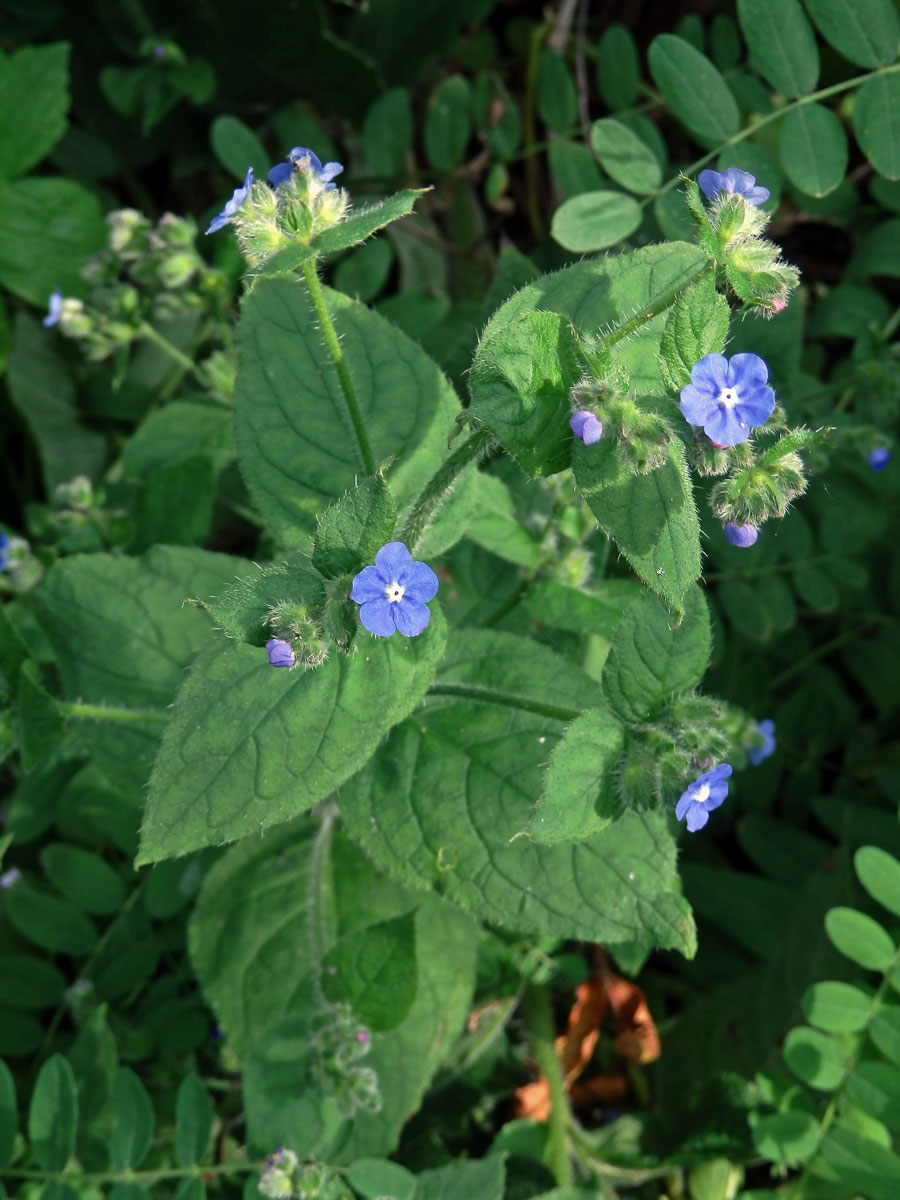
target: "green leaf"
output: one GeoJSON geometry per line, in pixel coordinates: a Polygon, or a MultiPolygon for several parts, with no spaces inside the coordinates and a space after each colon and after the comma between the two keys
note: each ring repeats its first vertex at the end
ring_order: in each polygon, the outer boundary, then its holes
{"type": "Polygon", "coordinates": [[[811,1024],[827,1032],[838,1033],[859,1031],[865,1027],[873,1011],[872,996],[852,985],[834,981],[814,984],[805,992],[802,1001],[804,1015],[811,1024]]]}
{"type": "Polygon", "coordinates": [[[415,708],[426,691],[444,647],[445,627],[439,608],[432,604],[432,621],[419,637],[382,639],[363,634],[359,653],[349,658],[339,653],[311,671],[272,670],[264,653],[249,646],[229,644],[212,650],[198,661],[182,686],[153,771],[138,857],[139,865],[232,840],[289,819],[320,802],[365,762],[386,731],[415,708]]]}
{"type": "MultiPolygon", "coordinates": [[[[240,324],[241,362],[235,397],[235,437],[242,473],[260,509],[282,542],[305,544],[322,509],[353,486],[361,466],[347,418],[343,394],[305,289],[291,280],[261,280],[245,300],[240,324]]],[[[461,407],[440,369],[422,350],[383,318],[339,293],[326,290],[326,296],[360,405],[376,461],[397,455],[386,476],[401,510],[415,499],[443,457],[452,424],[461,407]]]]}
{"type": "Polygon", "coordinates": [[[334,826],[332,813],[321,825],[307,817],[270,832],[264,840],[249,839],[227,851],[210,871],[190,924],[190,950],[197,975],[230,1043],[245,1062],[245,1097],[251,1142],[264,1146],[284,1142],[302,1155],[326,1156],[332,1141],[336,1148],[329,1161],[352,1162],[362,1156],[390,1154],[403,1123],[417,1107],[427,1083],[462,1028],[472,997],[477,934],[471,920],[442,902],[412,895],[377,872],[368,859],[334,826]],[[316,980],[322,958],[338,940],[415,910],[418,984],[415,1001],[405,1020],[391,1032],[374,1034],[365,1064],[377,1072],[382,1099],[381,1113],[358,1111],[352,1121],[343,1121],[320,1087],[301,1088],[309,1056],[309,1018],[322,1006],[316,980]]]}
{"type": "Polygon", "coordinates": [[[773,1163],[791,1165],[807,1161],[817,1150],[819,1138],[819,1123],[811,1113],[799,1111],[789,1111],[762,1116],[755,1120],[751,1119],[751,1127],[754,1147],[759,1154],[773,1163]]]}
{"type": "Polygon", "coordinates": [[[40,307],[45,307],[53,290],[58,287],[66,295],[79,295],[85,286],[80,272],[85,260],[106,244],[106,228],[100,203],[95,194],[75,181],[60,178],[40,176],[0,184],[0,283],[21,298],[40,307]]]}
{"type": "Polygon", "coordinates": [[[20,751],[23,769],[30,770],[51,755],[60,740],[64,727],[64,721],[57,702],[41,685],[39,671],[33,660],[28,660],[23,664],[19,674],[18,701],[18,720],[20,751]]]}
{"type": "Polygon", "coordinates": [[[268,154],[256,134],[240,119],[230,115],[220,115],[213,121],[210,131],[210,142],[214,153],[220,164],[242,183],[249,167],[253,166],[256,180],[264,179],[271,164],[268,154]]]}
{"type": "Polygon", "coordinates": [[[351,209],[349,215],[337,224],[324,230],[313,239],[312,248],[318,254],[332,254],[363,242],[374,233],[391,223],[411,213],[419,196],[423,195],[428,189],[403,189],[384,200],[351,209]]]}
{"type": "Polygon", "coordinates": [[[895,181],[900,179],[900,78],[896,75],[882,75],[864,83],[855,96],[853,110],[853,127],[859,145],[872,165],[882,176],[895,181]]]}
{"type": "Polygon", "coordinates": [[[416,1179],[406,1168],[397,1163],[382,1159],[366,1158],[355,1161],[346,1172],[346,1180],[356,1192],[367,1200],[380,1200],[388,1194],[396,1200],[412,1200],[416,1189],[416,1179]]]}
{"type": "Polygon", "coordinates": [[[566,726],[582,706],[602,707],[600,688],[576,668],[538,644],[506,634],[467,631],[451,643],[424,711],[394,730],[369,763],[340,791],[339,802],[347,827],[377,862],[410,887],[440,889],[449,899],[490,922],[546,937],[585,937],[606,942],[647,941],[692,953],[693,932],[685,901],[675,892],[674,849],[663,814],[627,814],[602,833],[575,846],[539,846],[522,834],[530,808],[540,798],[545,764],[566,726]]]}
{"type": "Polygon", "coordinates": [[[46,329],[26,312],[20,312],[16,317],[13,347],[7,375],[10,395],[15,406],[29,428],[37,446],[46,492],[51,495],[56,486],[80,474],[96,479],[101,473],[106,457],[106,443],[102,435],[85,427],[76,406],[76,389],[71,372],[58,355],[46,329]]]}
{"type": "Polygon", "coordinates": [[[470,373],[471,404],[469,411],[484,424],[531,477],[556,473],[569,465],[572,437],[568,422],[571,409],[568,392],[582,375],[582,366],[576,354],[574,334],[570,322],[553,312],[526,312],[507,326],[497,329],[480,341],[470,373]]]}
{"type": "Polygon", "coordinates": [[[900,1066],[900,1005],[886,1003],[882,1003],[878,1007],[867,1030],[873,1042],[883,1055],[895,1064],[900,1066]]]}
{"type": "Polygon", "coordinates": [[[552,130],[565,134],[576,125],[578,114],[577,92],[574,81],[563,56],[551,50],[545,48],[540,54],[538,61],[536,104],[539,117],[552,130]]]}
{"type": "Polygon", "coordinates": [[[209,638],[208,617],[184,601],[196,590],[204,594],[220,590],[238,574],[257,570],[251,563],[197,549],[157,547],[138,558],[109,554],[74,555],[55,564],[33,596],[47,640],[57,656],[65,699],[124,707],[123,720],[81,721],[75,729],[78,737],[118,781],[131,780],[138,787],[144,787],[174,693],[197,649],[209,638]]]}
{"type": "Polygon", "coordinates": [[[53,1007],[61,1001],[67,982],[65,976],[49,962],[31,955],[17,954],[1,954],[0,959],[0,1003],[18,1008],[38,1010],[53,1007]]]}
{"type": "Polygon", "coordinates": [[[120,875],[98,855],[79,847],[58,842],[45,845],[40,852],[41,864],[48,878],[60,892],[89,913],[104,915],[114,913],[121,905],[125,897],[125,887],[120,875]]]}
{"type": "Polygon", "coordinates": [[[892,855],[879,847],[870,845],[861,847],[854,856],[854,865],[857,875],[866,891],[880,904],[894,915],[900,916],[900,862],[892,855]]]}
{"type": "Polygon", "coordinates": [[[643,591],[627,609],[613,637],[610,651],[603,668],[602,683],[606,697],[613,711],[626,722],[641,723],[651,718],[666,700],[693,689],[699,684],[707,667],[711,650],[711,635],[708,609],[702,591],[694,585],[686,594],[684,601],[685,615],[680,622],[673,622],[670,612],[659,598],[643,591]]]}
{"type": "Polygon", "coordinates": [[[822,197],[833,191],[843,180],[846,172],[849,154],[846,135],[839,119],[831,110],[819,104],[808,104],[790,110],[782,120],[779,145],[780,161],[785,174],[793,185],[811,196],[822,197]]]}
{"type": "Polygon", "coordinates": [[[413,124],[409,94],[406,88],[389,89],[368,108],[362,127],[362,147],[367,162],[374,175],[391,179],[403,175],[412,144],[413,124]]]}
{"type": "Polygon", "coordinates": [[[78,1099],[75,1078],[68,1059],[56,1052],[44,1062],[37,1076],[28,1112],[28,1134],[31,1152],[41,1168],[49,1172],[57,1173],[62,1171],[74,1152],[78,1120],[78,1099]]]}
{"type": "Polygon", "coordinates": [[[264,646],[270,635],[268,623],[272,607],[287,601],[302,603],[308,607],[318,606],[324,600],[324,585],[321,576],[310,567],[308,558],[294,554],[285,560],[256,569],[254,574],[239,579],[217,596],[200,599],[196,602],[206,611],[218,627],[230,637],[257,647],[264,646]]]}
{"type": "Polygon", "coordinates": [[[505,1181],[504,1157],[498,1155],[491,1155],[478,1161],[461,1161],[451,1162],[444,1166],[422,1172],[417,1176],[414,1200],[474,1200],[503,1200],[505,1181]]]}
{"type": "Polygon", "coordinates": [[[728,331],[730,309],[725,297],[716,290],[714,276],[710,273],[691,286],[679,296],[668,315],[660,344],[660,360],[661,376],[670,391],[678,392],[690,382],[692,367],[708,353],[722,353],[728,331]]]}
{"type": "Polygon", "coordinates": [[[445,173],[455,169],[462,161],[471,130],[471,92],[468,80],[462,75],[451,75],[444,79],[431,95],[427,108],[423,138],[426,155],[431,166],[438,172],[445,173]]]}
{"type": "Polygon", "coordinates": [[[176,1122],[174,1144],[176,1161],[182,1167],[202,1162],[205,1157],[211,1134],[215,1112],[212,1100],[206,1087],[199,1076],[193,1073],[183,1079],[176,1096],[175,1115],[176,1122]]]}
{"type": "Polygon", "coordinates": [[[604,532],[614,540],[640,578],[676,612],[683,612],[683,599],[687,590],[700,574],[699,524],[682,443],[675,441],[669,443],[665,464],[645,475],[636,475],[623,465],[612,441],[601,441],[590,448],[577,443],[574,449],[575,479],[604,532]]]}
{"type": "Polygon", "coordinates": [[[884,1147],[850,1129],[832,1127],[825,1135],[818,1154],[811,1164],[813,1183],[817,1177],[838,1185],[840,1195],[863,1193],[868,1200],[895,1200],[900,1188],[900,1158],[884,1147]]]}
{"type": "Polygon", "coordinates": [[[565,198],[599,190],[602,185],[602,175],[590,151],[582,144],[555,139],[548,148],[548,164],[553,180],[565,198]]]}
{"type": "Polygon", "coordinates": [[[5,893],[5,909],[10,924],[29,941],[49,951],[81,956],[89,952],[97,940],[97,931],[93,923],[82,910],[54,895],[34,888],[23,880],[19,880],[5,893]]]}
{"type": "Polygon", "coordinates": [[[554,212],[551,224],[551,236],[565,249],[575,254],[595,253],[615,245],[631,235],[641,224],[643,212],[638,203],[631,197],[619,192],[595,191],[574,196],[567,200],[554,212]]]}
{"type": "Polygon", "coordinates": [[[900,276],[900,218],[892,218],[878,224],[861,238],[845,267],[847,278],[856,279],[870,275],[877,276],[884,275],[896,278],[900,276]]]}
{"type": "Polygon", "coordinates": [[[481,472],[477,477],[477,506],[465,532],[467,537],[499,557],[525,567],[535,567],[540,560],[540,545],[519,522],[513,498],[508,488],[499,477],[481,472]]]}
{"type": "Polygon", "coordinates": [[[640,79],[640,65],[638,49],[633,36],[627,27],[616,22],[606,27],[598,43],[596,59],[597,79],[601,96],[609,111],[618,111],[629,107],[636,101],[640,79]]]}
{"type": "Polygon", "coordinates": [[[372,301],[384,288],[394,262],[394,254],[390,241],[385,238],[364,243],[343,259],[338,265],[334,274],[334,286],[347,295],[365,303],[372,301]]]}
{"type": "Polygon", "coordinates": [[[615,789],[613,773],[621,758],[625,742],[625,733],[619,721],[606,709],[590,709],[569,724],[553,751],[545,780],[543,795],[538,800],[525,832],[536,842],[545,845],[582,841],[602,831],[621,815],[622,803],[615,789]]]}
{"type": "Polygon", "coordinates": [[[147,477],[136,503],[134,517],[136,529],[133,549],[144,550],[157,543],[176,545],[201,544],[208,539],[214,511],[216,466],[211,456],[200,454],[164,466],[147,477]]]}
{"type": "Polygon", "coordinates": [[[525,605],[534,618],[553,627],[580,634],[594,634],[610,639],[621,620],[625,608],[641,592],[636,580],[608,579],[602,581],[590,592],[567,586],[550,579],[539,579],[525,596],[525,605]]]}
{"type": "Polygon", "coordinates": [[[576,264],[526,285],[497,310],[483,333],[485,342],[524,312],[545,310],[569,318],[578,333],[596,336],[598,331],[628,329],[628,337],[611,336],[607,346],[615,363],[626,372],[636,390],[643,395],[659,394],[660,386],[657,357],[667,309],[676,301],[678,294],[707,271],[707,258],[697,246],[675,242],[576,264]]]}
{"type": "Polygon", "coordinates": [[[155,1122],[152,1102],[140,1078],[127,1066],[119,1067],[114,1079],[110,1106],[111,1122],[108,1139],[111,1166],[116,1172],[139,1167],[149,1150],[152,1143],[155,1122]]]}
{"type": "Polygon", "coordinates": [[[407,914],[354,932],[339,940],[324,958],[321,984],[324,996],[333,1003],[347,1002],[370,1029],[381,1032],[393,1029],[405,1019],[415,999],[417,986],[415,927],[413,915],[407,914]]]}
{"type": "Polygon", "coordinates": [[[396,510],[390,490],[382,477],[378,475],[364,480],[334,503],[319,517],[312,554],[312,566],[327,579],[358,572],[365,565],[373,562],[377,551],[392,539],[396,518],[396,510]]]}
{"type": "Polygon", "coordinates": [[[0,1168],[7,1166],[13,1157],[18,1126],[17,1097],[15,1083],[12,1073],[6,1063],[0,1058],[0,1168]]]}
{"type": "Polygon", "coordinates": [[[15,119],[6,120],[0,153],[0,178],[6,179],[23,174],[47,155],[66,130],[69,101],[68,82],[69,45],[64,42],[40,46],[27,46],[8,54],[0,54],[0,110],[15,119]]]}
{"type": "Polygon", "coordinates": [[[739,110],[733,96],[719,71],[710,60],[683,39],[671,34],[660,34],[651,41],[648,53],[648,63],[651,75],[674,114],[703,144],[711,144],[728,139],[737,132],[740,124],[739,110]]]}
{"type": "Polygon", "coordinates": [[[863,913],[848,907],[840,907],[829,910],[825,918],[825,927],[828,938],[839,952],[852,961],[869,970],[886,971],[894,959],[895,947],[892,938],[875,920],[863,913]]]}
{"type": "Polygon", "coordinates": [[[835,1091],[842,1083],[848,1060],[847,1050],[834,1038],[811,1027],[799,1026],[789,1031],[783,1046],[783,1055],[786,1063],[796,1076],[816,1090],[835,1091]]]}
{"type": "Polygon", "coordinates": [[[889,0],[806,0],[806,6],[812,19],[827,42],[848,60],[858,66],[872,68],[893,63],[896,57],[900,38],[900,18],[889,0]]]}
{"type": "Polygon", "coordinates": [[[893,1064],[878,1062],[859,1062],[847,1078],[845,1086],[848,1099],[869,1115],[882,1122],[895,1132],[900,1130],[900,1070],[893,1064]]]}
{"type": "Polygon", "coordinates": [[[590,137],[591,145],[601,165],[609,176],[628,190],[642,194],[653,192],[659,187],[662,179],[661,167],[658,159],[640,137],[627,126],[612,117],[593,122],[590,137]]]}
{"type": "Polygon", "coordinates": [[[770,85],[788,98],[804,96],[815,90],[819,74],[819,57],[814,34],[798,0],[738,0],[738,18],[751,55],[751,63],[765,78],[770,85]]]}

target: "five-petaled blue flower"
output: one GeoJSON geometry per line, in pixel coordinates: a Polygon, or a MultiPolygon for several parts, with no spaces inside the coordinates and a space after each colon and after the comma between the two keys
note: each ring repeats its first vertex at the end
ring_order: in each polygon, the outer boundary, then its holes
{"type": "Polygon", "coordinates": [[[710,811],[720,806],[728,795],[727,779],[733,773],[730,764],[724,763],[701,775],[689,786],[680,798],[676,807],[676,816],[678,820],[686,819],[687,828],[691,832],[696,832],[707,824],[710,811]]]}
{"type": "Polygon", "coordinates": [[[776,750],[775,728],[774,721],[770,719],[766,719],[758,723],[756,732],[763,737],[763,744],[752,748],[748,750],[748,758],[752,765],[759,765],[776,750]]]}
{"type": "Polygon", "coordinates": [[[730,521],[725,523],[723,531],[726,540],[732,545],[739,548],[748,548],[754,545],[758,539],[759,531],[757,527],[751,523],[740,525],[730,521]]]}
{"type": "Polygon", "coordinates": [[[247,171],[243,185],[234,190],[232,197],[225,204],[221,213],[213,219],[208,229],[205,231],[207,235],[220,229],[229,222],[229,221],[242,206],[248,194],[253,181],[253,167],[251,166],[247,171]]]}
{"type": "Polygon", "coordinates": [[[426,604],[437,594],[438,580],[434,572],[427,564],[414,560],[406,546],[400,542],[391,542],[381,547],[376,556],[374,566],[366,566],[353,580],[351,598],[360,605],[359,619],[368,631],[381,637],[391,636],[395,630],[408,637],[420,634],[428,625],[431,613],[426,604]]]}
{"type": "Polygon", "coordinates": [[[59,321],[62,312],[63,302],[63,295],[61,290],[57,287],[51,295],[48,302],[48,313],[43,319],[42,324],[46,327],[51,327],[56,325],[59,321]]]}
{"type": "Polygon", "coordinates": [[[570,427],[574,435],[579,438],[587,445],[595,444],[603,435],[603,424],[596,415],[588,410],[579,410],[570,417],[570,427]]]}
{"type": "Polygon", "coordinates": [[[753,353],[738,353],[729,360],[720,354],[708,354],[692,367],[690,384],[683,388],[680,395],[680,410],[691,425],[701,426],[714,445],[723,448],[743,442],[749,437],[750,428],[765,424],[775,407],[774,390],[767,385],[768,369],[763,359],[753,353]]]}
{"type": "Polygon", "coordinates": [[[871,451],[868,457],[868,462],[869,466],[873,471],[880,472],[886,467],[891,459],[891,453],[886,447],[879,447],[871,451]]]}
{"type": "Polygon", "coordinates": [[[342,164],[335,162],[329,162],[323,165],[321,161],[313,151],[304,147],[295,147],[290,152],[286,161],[278,164],[269,171],[267,178],[276,187],[288,180],[297,168],[308,170],[317,177],[320,182],[326,185],[325,190],[333,190],[336,185],[331,181],[344,170],[342,164]]]}
{"type": "Polygon", "coordinates": [[[741,195],[750,204],[756,206],[764,203],[769,199],[770,191],[764,187],[756,186],[756,181],[753,175],[737,168],[728,168],[721,173],[710,169],[701,171],[698,177],[698,185],[708,198],[713,199],[723,190],[729,195],[741,195]]]}
{"type": "Polygon", "coordinates": [[[270,665],[277,667],[293,668],[296,663],[296,656],[290,642],[283,639],[270,639],[266,644],[266,649],[270,665]]]}

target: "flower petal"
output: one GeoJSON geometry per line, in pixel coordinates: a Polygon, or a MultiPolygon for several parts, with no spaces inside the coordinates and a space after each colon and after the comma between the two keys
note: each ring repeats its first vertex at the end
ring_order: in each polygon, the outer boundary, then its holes
{"type": "Polygon", "coordinates": [[[383,578],[376,567],[369,565],[356,575],[353,581],[351,593],[351,599],[357,603],[361,603],[385,597],[385,588],[388,581],[383,578]]]}
{"type": "Polygon", "coordinates": [[[405,595],[402,599],[391,606],[393,610],[393,621],[398,631],[403,635],[409,637],[419,635],[429,623],[431,614],[427,606],[405,595]]]}
{"type": "Polygon", "coordinates": [[[686,826],[689,832],[696,832],[703,828],[708,822],[709,818],[709,813],[706,806],[697,804],[687,814],[686,826]]]}
{"type": "Polygon", "coordinates": [[[289,162],[282,162],[275,165],[267,174],[267,178],[273,186],[278,186],[290,179],[293,172],[293,165],[289,162]]]}
{"type": "Polygon", "coordinates": [[[337,162],[327,162],[318,173],[319,179],[323,182],[330,182],[338,175],[344,171],[343,165],[337,162]]]}
{"type": "Polygon", "coordinates": [[[691,380],[693,385],[702,390],[706,390],[716,395],[727,386],[729,362],[724,355],[712,353],[705,356],[698,361],[691,369],[691,380]]]}
{"type": "Polygon", "coordinates": [[[775,395],[772,387],[764,386],[746,396],[742,390],[739,402],[735,410],[741,420],[751,427],[763,425],[771,415],[775,406],[775,395]]]}
{"type": "Polygon", "coordinates": [[[716,399],[709,391],[700,389],[692,385],[688,385],[681,390],[679,407],[686,420],[692,425],[703,426],[718,407],[716,399]]]}
{"type": "Polygon", "coordinates": [[[403,583],[399,578],[401,571],[409,566],[412,561],[412,556],[403,542],[391,542],[386,544],[376,553],[375,565],[387,584],[394,581],[403,583]]]}
{"type": "Polygon", "coordinates": [[[736,410],[728,410],[723,406],[717,405],[715,409],[703,424],[704,431],[710,439],[719,446],[732,446],[743,442],[748,439],[750,431],[746,425],[742,426],[736,410]]]}
{"type": "Polygon", "coordinates": [[[738,389],[742,395],[744,390],[754,391],[764,386],[768,380],[768,367],[765,361],[757,355],[747,352],[743,352],[734,355],[729,361],[727,379],[727,386],[738,389]]]}
{"type": "Polygon", "coordinates": [[[692,790],[693,785],[681,795],[676,807],[676,818],[682,821],[688,811],[695,803],[692,790]]]}
{"type": "Polygon", "coordinates": [[[395,630],[395,626],[391,611],[397,605],[392,605],[383,594],[381,597],[369,600],[362,604],[359,611],[360,621],[369,632],[381,637],[387,637],[392,636],[395,630]]]}
{"type": "Polygon", "coordinates": [[[697,179],[698,184],[701,190],[709,199],[714,199],[718,192],[725,187],[722,174],[711,169],[707,169],[700,172],[697,179]]]}
{"type": "Polygon", "coordinates": [[[404,603],[406,598],[423,604],[431,600],[435,595],[439,586],[439,581],[434,571],[427,564],[416,561],[411,563],[406,572],[405,592],[404,603]]]}

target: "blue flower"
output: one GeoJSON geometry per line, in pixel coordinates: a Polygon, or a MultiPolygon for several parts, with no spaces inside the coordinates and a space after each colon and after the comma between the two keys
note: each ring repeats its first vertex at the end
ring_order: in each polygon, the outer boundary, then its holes
{"type": "Polygon", "coordinates": [[[768,369],[765,361],[753,353],[738,353],[729,360],[720,354],[708,354],[692,367],[690,384],[683,388],[680,394],[680,410],[690,424],[702,427],[709,438],[719,449],[747,441],[750,428],[765,424],[775,407],[774,390],[767,385],[768,369]]]}
{"type": "Polygon", "coordinates": [[[9,561],[10,553],[10,543],[8,535],[4,532],[0,530],[0,571],[4,570],[9,561]]]}
{"type": "Polygon", "coordinates": [[[376,556],[374,566],[368,566],[355,576],[350,597],[360,605],[359,619],[368,631],[381,637],[389,637],[397,630],[406,637],[419,635],[429,623],[430,612],[426,605],[437,593],[439,579],[428,565],[414,560],[406,546],[400,542],[391,542],[381,547],[376,556]]]}
{"type": "Polygon", "coordinates": [[[754,545],[758,539],[759,531],[757,527],[750,523],[740,525],[730,521],[725,523],[723,530],[725,538],[731,545],[741,548],[748,548],[754,545]]]}
{"type": "Polygon", "coordinates": [[[678,820],[686,819],[687,828],[691,832],[696,832],[707,824],[710,811],[720,806],[728,795],[728,786],[727,779],[732,775],[732,768],[728,763],[724,763],[701,775],[689,786],[680,798],[676,807],[676,816],[678,820]]]}
{"type": "Polygon", "coordinates": [[[572,415],[570,419],[570,426],[574,435],[579,438],[587,445],[595,444],[601,437],[603,433],[603,425],[593,412],[586,410],[580,410],[572,415]]]}
{"type": "Polygon", "coordinates": [[[282,639],[270,639],[266,644],[266,649],[271,666],[293,668],[296,663],[296,656],[290,642],[282,639]]]}
{"type": "Polygon", "coordinates": [[[336,185],[331,181],[345,169],[338,162],[329,162],[323,165],[317,155],[308,148],[296,147],[290,151],[287,161],[278,164],[269,171],[267,178],[276,187],[288,180],[296,169],[301,168],[310,171],[322,183],[326,185],[324,190],[333,190],[336,185]]]}
{"type": "Polygon", "coordinates": [[[763,187],[756,186],[755,177],[751,174],[736,168],[728,168],[722,173],[709,169],[699,172],[698,183],[700,188],[708,198],[713,199],[723,190],[728,195],[741,195],[750,204],[756,206],[764,203],[769,199],[770,191],[763,187]]]}
{"type": "Polygon", "coordinates": [[[873,471],[880,472],[887,466],[891,459],[891,452],[884,447],[878,447],[871,452],[868,457],[868,464],[873,471]]]}
{"type": "Polygon", "coordinates": [[[63,302],[63,293],[58,287],[50,296],[48,304],[48,313],[43,319],[42,324],[46,327],[51,327],[56,325],[59,321],[62,312],[63,302]]]}
{"type": "Polygon", "coordinates": [[[758,723],[756,732],[763,737],[763,744],[752,748],[748,750],[748,758],[752,765],[758,766],[776,750],[776,740],[774,734],[775,729],[774,720],[766,719],[758,723]]]}
{"type": "Polygon", "coordinates": [[[242,186],[234,190],[232,197],[226,203],[221,213],[213,219],[209,227],[206,231],[206,235],[219,230],[226,225],[242,206],[248,194],[253,181],[253,166],[249,167],[242,186]]]}

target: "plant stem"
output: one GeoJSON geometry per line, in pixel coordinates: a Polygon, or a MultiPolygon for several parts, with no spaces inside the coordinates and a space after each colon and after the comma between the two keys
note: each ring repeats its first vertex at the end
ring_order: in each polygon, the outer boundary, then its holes
{"type": "Polygon", "coordinates": [[[151,710],[139,710],[95,704],[89,704],[78,702],[60,702],[58,708],[63,715],[85,719],[117,721],[127,723],[145,722],[165,724],[170,720],[167,714],[151,710]]]}
{"type": "Polygon", "coordinates": [[[416,502],[399,536],[399,540],[406,544],[410,552],[414,552],[417,544],[432,517],[459,474],[469,463],[478,459],[491,443],[492,437],[486,429],[478,428],[445,461],[426,486],[416,502]]]}
{"type": "Polygon", "coordinates": [[[376,467],[375,460],[365,427],[362,415],[339,339],[330,315],[321,283],[318,277],[315,258],[301,264],[301,269],[331,358],[338,376],[365,470],[367,475],[374,475],[376,467]]]}
{"type": "MultiPolygon", "coordinates": [[[[259,1163],[229,1163],[209,1166],[196,1164],[186,1167],[142,1171],[130,1169],[124,1171],[99,1173],[81,1172],[76,1176],[79,1181],[93,1184],[127,1182],[150,1184],[163,1180],[189,1177],[202,1178],[252,1172],[259,1169],[259,1163]]],[[[4,1174],[9,1177],[26,1180],[35,1180],[44,1182],[74,1180],[75,1176],[62,1172],[45,1172],[4,1168],[4,1174]]]]}
{"type": "Polygon", "coordinates": [[[567,1187],[572,1185],[572,1168],[568,1150],[567,1132],[569,1121],[569,1109],[562,1068],[554,1043],[555,1033],[548,989],[541,984],[529,983],[523,994],[523,1008],[528,1028],[532,1052],[536,1065],[546,1079],[550,1095],[550,1112],[548,1120],[548,1141],[546,1151],[547,1163],[559,1187],[567,1187]]]}
{"type": "Polygon", "coordinates": [[[142,321],[138,328],[140,336],[151,342],[164,352],[186,372],[193,374],[196,378],[202,382],[202,378],[193,360],[162,335],[148,322],[142,321]]]}
{"type": "MultiPolygon", "coordinates": [[[[716,159],[724,149],[736,145],[752,136],[763,127],[781,118],[792,110],[812,103],[816,103],[860,86],[871,79],[900,71],[900,64],[893,64],[830,86],[793,101],[774,112],[760,118],[721,143],[708,153],[683,169],[681,174],[685,176],[694,176],[697,171],[716,159]]],[[[682,176],[676,175],[655,192],[640,201],[641,206],[646,206],[679,184],[682,176]]]]}
{"type": "Polygon", "coordinates": [[[443,695],[460,697],[483,703],[493,703],[529,712],[552,719],[568,722],[581,715],[583,709],[570,708],[550,703],[533,700],[487,686],[461,683],[434,683],[428,689],[428,696],[443,695]]]}

